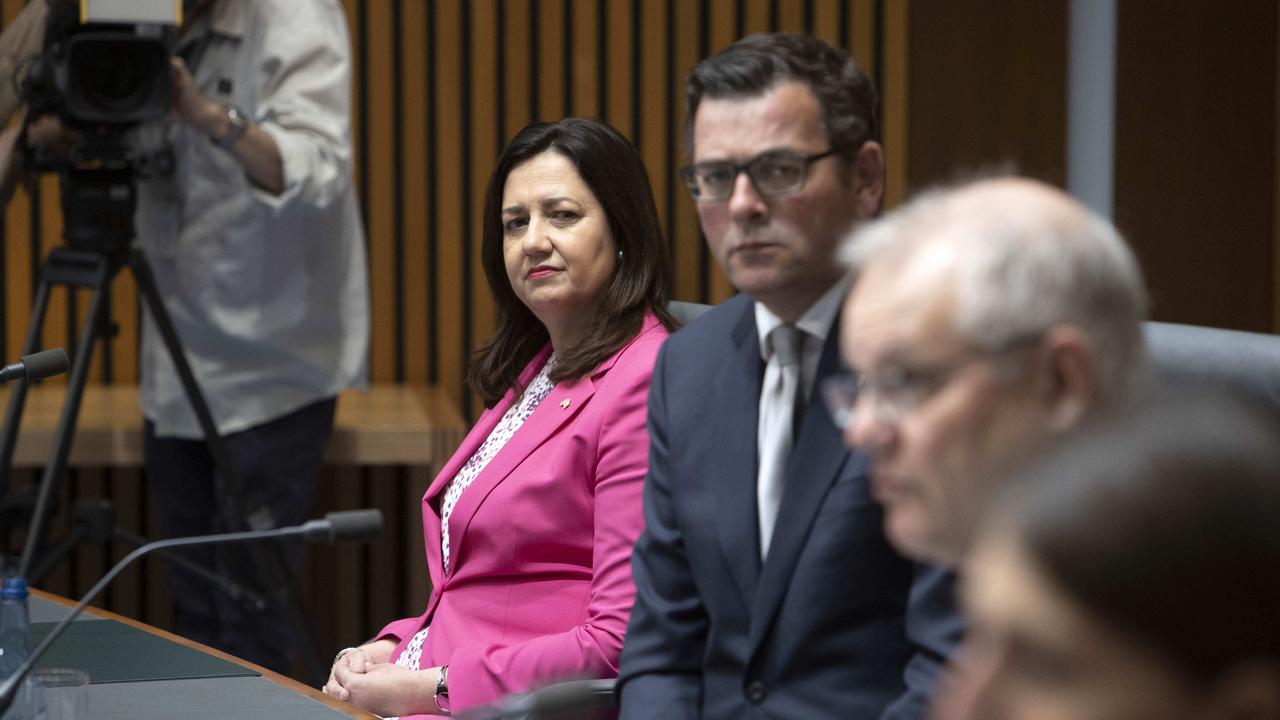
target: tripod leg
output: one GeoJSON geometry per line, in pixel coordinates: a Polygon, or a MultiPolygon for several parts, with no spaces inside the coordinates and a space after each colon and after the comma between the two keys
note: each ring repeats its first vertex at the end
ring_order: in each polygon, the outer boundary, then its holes
{"type": "MultiPolygon", "coordinates": [[[[3,437],[0,441],[0,498],[8,495],[8,477],[19,431],[20,421],[28,384],[25,379],[12,384],[6,412],[3,437]]],[[[48,305],[51,283],[45,272],[42,271],[21,355],[27,355],[38,351],[41,331],[48,305]]],[[[0,529],[0,538],[7,538],[7,528],[0,529]]]]}
{"type": "Polygon", "coordinates": [[[66,465],[81,400],[99,331],[104,320],[105,298],[114,271],[106,258],[99,258],[93,272],[92,295],[89,314],[83,327],[77,351],[73,362],[66,395],[56,431],[52,454],[41,481],[19,568],[19,575],[27,576],[36,550],[43,542],[44,526],[51,497],[66,465]]]}
{"type": "Polygon", "coordinates": [[[130,255],[129,263],[139,290],[144,298],[149,312],[159,331],[177,372],[185,393],[197,418],[218,472],[236,497],[243,497],[243,484],[230,461],[230,456],[223,438],[218,432],[211,413],[187,361],[171,319],[159,296],[149,264],[140,250],[134,249],[130,255]]]}
{"type": "MultiPolygon", "coordinates": [[[[247,507],[244,479],[232,465],[225,440],[218,432],[210,411],[184,355],[177,333],[159,295],[150,266],[142,252],[134,248],[129,261],[138,287],[157,326],[202,429],[208,448],[221,479],[219,504],[228,530],[238,530],[245,527],[260,529],[274,525],[266,504],[256,508],[247,507]]],[[[303,616],[295,579],[279,546],[273,543],[265,546],[255,544],[245,547],[258,585],[270,594],[272,602],[284,610],[298,643],[298,650],[307,666],[308,681],[314,684],[322,680],[328,673],[321,663],[303,616]]]]}

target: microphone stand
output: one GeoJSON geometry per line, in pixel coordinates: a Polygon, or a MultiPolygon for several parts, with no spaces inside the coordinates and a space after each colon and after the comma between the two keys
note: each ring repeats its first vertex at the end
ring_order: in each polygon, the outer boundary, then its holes
{"type": "Polygon", "coordinates": [[[312,520],[298,526],[159,540],[133,550],[107,572],[33,650],[13,674],[0,684],[0,715],[7,711],[14,699],[18,686],[52,644],[72,621],[79,616],[84,609],[123,569],[134,561],[153,552],[177,547],[219,544],[300,536],[312,542],[366,541],[374,536],[381,530],[381,512],[376,510],[329,512],[324,520],[312,520]]]}

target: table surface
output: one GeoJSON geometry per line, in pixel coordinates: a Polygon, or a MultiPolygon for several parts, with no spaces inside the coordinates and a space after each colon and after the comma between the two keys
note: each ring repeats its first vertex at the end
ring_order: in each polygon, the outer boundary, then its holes
{"type": "MultiPolygon", "coordinates": [[[[257,677],[228,677],[91,684],[89,699],[91,720],[171,720],[177,716],[192,720],[236,718],[269,718],[273,720],[339,720],[343,718],[374,720],[375,716],[328,697],[318,690],[229,655],[122,616],[91,608],[76,621],[115,620],[165,639],[235,663],[259,673],[257,677]]],[[[73,604],[62,598],[33,590],[30,611],[32,622],[53,622],[65,617],[73,604]]]]}
{"type": "MultiPolygon", "coordinates": [[[[325,453],[329,463],[352,465],[420,465],[440,468],[461,442],[469,427],[448,394],[436,386],[379,384],[364,390],[348,390],[339,396],[333,433],[325,453]]],[[[142,420],[136,385],[87,385],[79,410],[69,463],[73,467],[135,467],[143,464],[142,420]]],[[[65,384],[42,383],[28,390],[13,465],[27,468],[42,467],[48,462],[65,395],[65,384]]],[[[7,408],[8,388],[0,392],[0,403],[7,408]]]]}

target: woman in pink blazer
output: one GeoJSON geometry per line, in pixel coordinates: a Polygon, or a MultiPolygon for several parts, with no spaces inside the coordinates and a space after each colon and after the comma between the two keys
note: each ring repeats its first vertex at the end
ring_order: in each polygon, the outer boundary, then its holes
{"type": "Polygon", "coordinates": [[[482,261],[498,310],[498,330],[474,357],[469,379],[488,407],[423,497],[424,537],[433,591],[424,614],[391,622],[369,643],[340,652],[324,691],[381,715],[446,714],[570,677],[614,677],[634,593],[630,569],[631,547],[642,528],[641,491],[647,465],[646,397],[657,351],[675,322],[666,312],[671,283],[667,253],[643,162],[628,141],[606,125],[587,119],[526,126],[502,153],[485,195],[482,261]]]}

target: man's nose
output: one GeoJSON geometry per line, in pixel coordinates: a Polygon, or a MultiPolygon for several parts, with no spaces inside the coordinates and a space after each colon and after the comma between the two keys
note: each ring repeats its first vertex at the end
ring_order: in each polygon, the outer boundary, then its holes
{"type": "Polygon", "coordinates": [[[879,410],[877,399],[870,393],[864,390],[852,407],[849,421],[844,430],[844,439],[848,446],[870,449],[882,448],[890,443],[893,437],[893,427],[891,423],[886,422],[879,410]]]}
{"type": "Polygon", "coordinates": [[[757,218],[767,213],[768,207],[763,197],[758,191],[748,173],[744,169],[735,176],[732,192],[728,200],[731,217],[740,222],[757,218]]]}

